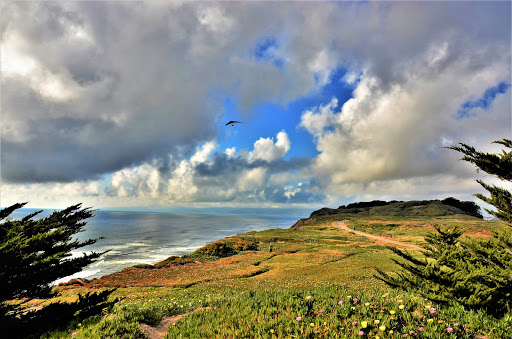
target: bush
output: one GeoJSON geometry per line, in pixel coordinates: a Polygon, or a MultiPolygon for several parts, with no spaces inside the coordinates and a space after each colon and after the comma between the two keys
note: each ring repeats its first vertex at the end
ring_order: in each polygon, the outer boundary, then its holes
{"type": "Polygon", "coordinates": [[[226,243],[219,241],[212,243],[205,246],[197,250],[196,249],[196,253],[212,256],[223,257],[225,257],[233,255],[236,253],[233,247],[229,246],[226,243]]]}
{"type": "Polygon", "coordinates": [[[229,238],[216,241],[196,250],[195,253],[212,256],[221,257],[225,257],[230,256],[235,254],[239,251],[257,250],[258,246],[255,242],[246,240],[239,238],[229,238]]]}
{"type": "MultiPolygon", "coordinates": [[[[404,260],[394,260],[404,270],[390,274],[378,270],[380,276],[375,276],[391,286],[414,290],[431,300],[448,304],[459,304],[468,309],[483,310],[493,316],[502,317],[509,311],[512,294],[512,231],[508,229],[500,234],[494,234],[494,238],[483,240],[468,240],[461,237],[463,233],[458,227],[443,230],[440,225],[435,225],[437,233],[427,235],[425,248],[422,259],[404,250],[389,248],[404,260]]],[[[503,150],[500,154],[490,154],[477,151],[471,146],[462,144],[449,148],[466,154],[461,160],[473,163],[481,170],[502,180],[512,182],[512,152],[503,150]]],[[[479,193],[474,195],[497,209],[495,210],[484,210],[512,226],[512,193],[505,189],[494,185],[490,186],[481,181],[477,180],[490,194],[490,198],[479,193]]],[[[475,212],[479,212],[472,203],[458,201],[449,197],[442,202],[475,212]]],[[[505,139],[497,142],[512,150],[512,141],[505,139]]]]}
{"type": "Polygon", "coordinates": [[[133,268],[142,269],[155,269],[155,266],[148,264],[137,264],[132,266],[133,268]]]}
{"type": "Polygon", "coordinates": [[[164,260],[153,265],[153,267],[158,269],[163,268],[175,266],[179,266],[187,264],[196,261],[196,258],[184,256],[183,257],[171,256],[164,260]]]}
{"type": "MultiPolygon", "coordinates": [[[[93,216],[93,211],[88,208],[82,209],[80,204],[69,207],[65,210],[53,212],[50,216],[33,220],[41,211],[30,214],[19,220],[12,220],[9,216],[14,211],[22,207],[27,203],[20,203],[0,210],[0,327],[3,331],[11,334],[10,338],[22,337],[26,338],[36,334],[42,329],[49,329],[64,325],[75,317],[86,317],[96,313],[110,304],[107,299],[112,291],[82,295],[76,303],[54,303],[36,311],[24,309],[22,303],[5,302],[14,299],[50,298],[53,294],[52,283],[56,280],[80,272],[82,268],[96,261],[104,252],[94,252],[76,257],[71,256],[72,251],[95,243],[98,239],[89,239],[82,242],[73,238],[78,233],[83,231],[86,224],[85,220],[93,216]]],[[[86,281],[76,279],[75,282],[81,285],[86,281]]]]}

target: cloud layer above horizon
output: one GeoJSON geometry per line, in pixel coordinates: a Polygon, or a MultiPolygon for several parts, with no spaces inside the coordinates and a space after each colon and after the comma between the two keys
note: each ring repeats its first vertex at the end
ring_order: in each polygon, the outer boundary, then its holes
{"type": "Polygon", "coordinates": [[[355,200],[432,198],[450,195],[468,200],[479,190],[475,168],[457,161],[460,155],[441,147],[463,142],[488,151],[500,151],[491,141],[511,137],[511,2],[216,2],[98,2],[13,2],[2,4],[1,45],[2,99],[1,154],[2,206],[28,200],[37,207],[61,207],[81,201],[99,207],[133,206],[152,207],[211,205],[269,206],[339,204],[355,200]],[[245,120],[244,126],[228,127],[223,124],[232,118],[245,120]],[[227,100],[235,103],[236,116],[227,110],[227,100]],[[262,107],[282,107],[261,115],[262,107]],[[282,112],[293,106],[295,111],[285,116],[282,112]]]}

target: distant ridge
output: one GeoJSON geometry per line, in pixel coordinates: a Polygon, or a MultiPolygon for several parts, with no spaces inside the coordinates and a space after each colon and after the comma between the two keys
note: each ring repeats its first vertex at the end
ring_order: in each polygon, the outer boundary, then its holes
{"type": "Polygon", "coordinates": [[[469,215],[478,218],[483,219],[479,206],[475,203],[471,201],[461,201],[452,197],[441,200],[402,201],[386,201],[376,200],[368,202],[358,202],[340,206],[334,209],[325,207],[311,213],[310,218],[300,219],[293,227],[308,223],[310,221],[326,216],[340,214],[352,214],[370,216],[421,217],[431,217],[461,214],[469,215]]]}

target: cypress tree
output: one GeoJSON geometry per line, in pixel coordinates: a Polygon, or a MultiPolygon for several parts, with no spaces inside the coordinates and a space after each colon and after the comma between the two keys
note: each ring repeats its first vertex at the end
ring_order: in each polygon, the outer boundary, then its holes
{"type": "Polygon", "coordinates": [[[88,208],[81,209],[81,204],[71,206],[61,211],[55,211],[49,216],[36,220],[32,219],[43,211],[39,211],[28,215],[20,220],[11,220],[8,216],[17,209],[22,207],[27,203],[20,203],[0,210],[0,264],[0,303],[10,299],[29,298],[44,298],[49,296],[51,291],[51,283],[58,279],[75,273],[96,260],[106,252],[94,252],[77,257],[71,257],[71,251],[95,243],[98,239],[90,239],[82,242],[72,237],[79,232],[82,232],[86,224],[83,220],[90,218],[94,215],[92,210],[88,208]]]}
{"type": "MultiPolygon", "coordinates": [[[[499,317],[509,310],[512,294],[512,234],[510,226],[512,226],[512,194],[506,189],[477,180],[489,193],[491,197],[480,194],[474,195],[497,210],[485,209],[488,213],[508,223],[509,228],[499,234],[495,233],[490,240],[480,240],[461,238],[463,232],[457,227],[444,230],[440,225],[434,225],[437,232],[427,235],[425,239],[427,244],[420,259],[410,252],[388,247],[402,259],[394,261],[404,269],[395,274],[389,274],[379,270],[376,277],[391,286],[416,291],[431,300],[441,303],[458,303],[469,309],[484,309],[487,313],[499,317]]],[[[512,182],[512,154],[510,150],[495,154],[481,152],[461,142],[458,146],[447,147],[465,154],[461,160],[470,162],[477,166],[477,171],[481,170],[504,181],[512,182]]],[[[512,140],[504,139],[495,142],[512,150],[512,140]]]]}

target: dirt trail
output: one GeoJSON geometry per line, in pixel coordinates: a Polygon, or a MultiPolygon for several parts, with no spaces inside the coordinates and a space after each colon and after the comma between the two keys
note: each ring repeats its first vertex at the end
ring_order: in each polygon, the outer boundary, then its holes
{"type": "Polygon", "coordinates": [[[416,245],[404,243],[402,242],[391,240],[388,238],[380,236],[373,235],[368,233],[353,230],[348,227],[345,221],[339,221],[337,222],[332,222],[332,226],[336,228],[351,232],[357,235],[363,236],[368,238],[373,239],[390,244],[396,245],[397,246],[404,247],[409,249],[422,250],[422,248],[416,245]]]}
{"type": "Polygon", "coordinates": [[[202,307],[204,308],[199,308],[193,311],[178,315],[177,316],[167,317],[162,320],[159,325],[155,327],[142,323],[138,326],[145,332],[149,339],[163,339],[165,335],[168,331],[169,326],[174,323],[175,323],[182,318],[188,316],[188,315],[196,312],[206,310],[211,308],[209,307],[202,307]]]}

